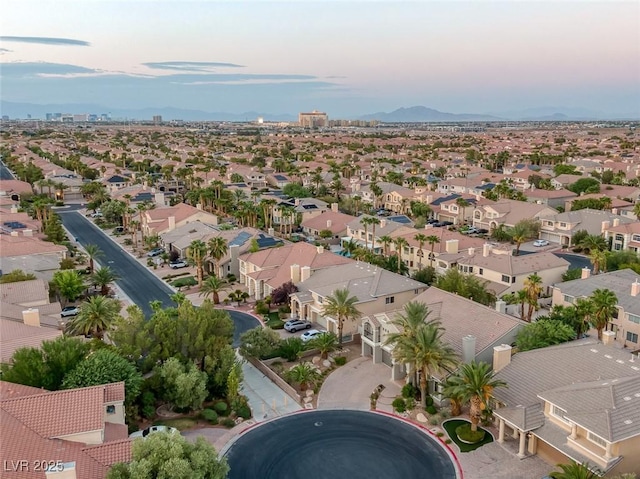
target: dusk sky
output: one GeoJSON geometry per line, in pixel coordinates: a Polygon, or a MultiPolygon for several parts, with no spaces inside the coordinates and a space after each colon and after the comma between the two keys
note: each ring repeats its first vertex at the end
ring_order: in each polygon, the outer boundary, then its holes
{"type": "Polygon", "coordinates": [[[94,104],[112,108],[174,107],[215,112],[240,113],[250,111],[293,114],[315,109],[327,112],[331,118],[343,118],[419,105],[454,113],[490,113],[550,106],[588,109],[608,115],[640,117],[640,1],[585,1],[395,1],[223,1],[3,0],[0,30],[1,99],[8,101],[41,104],[94,104]]]}

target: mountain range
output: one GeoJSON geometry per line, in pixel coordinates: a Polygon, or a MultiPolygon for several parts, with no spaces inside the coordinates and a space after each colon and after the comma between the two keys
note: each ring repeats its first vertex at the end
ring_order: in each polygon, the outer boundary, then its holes
{"type": "MultiPolygon", "coordinates": [[[[45,119],[47,113],[76,113],[109,114],[112,119],[151,120],[154,115],[161,115],[164,120],[207,121],[226,121],[241,122],[254,121],[260,117],[266,121],[289,122],[298,120],[295,114],[277,114],[251,111],[242,113],[214,112],[170,107],[135,109],[124,109],[92,104],[36,104],[12,102],[1,100],[0,105],[0,114],[13,119],[45,119]]],[[[602,113],[580,108],[556,107],[542,107],[523,110],[477,114],[469,113],[449,113],[422,106],[405,107],[389,112],[379,112],[345,119],[378,120],[385,123],[453,122],[525,121],[577,121],[600,120],[639,120],[640,116],[633,118],[620,118],[602,113]]]]}

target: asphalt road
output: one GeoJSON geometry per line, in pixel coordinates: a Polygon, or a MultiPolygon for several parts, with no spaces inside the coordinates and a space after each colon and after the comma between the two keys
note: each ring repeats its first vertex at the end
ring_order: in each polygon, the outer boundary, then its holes
{"type": "Polygon", "coordinates": [[[2,161],[0,161],[0,179],[3,180],[11,180],[15,179],[12,174],[2,161]]]}
{"type": "MultiPolygon", "coordinates": [[[[73,237],[77,238],[78,242],[84,246],[88,244],[95,244],[103,251],[104,256],[98,259],[100,265],[110,267],[120,278],[116,283],[131,300],[141,308],[147,318],[153,314],[149,303],[157,300],[161,301],[164,307],[174,307],[175,303],[170,298],[174,291],[115,243],[88,219],[74,210],[82,206],[77,205],[69,209],[59,209],[55,211],[59,214],[64,225],[73,237]]],[[[259,321],[252,316],[238,311],[228,310],[234,325],[233,347],[238,347],[240,343],[239,337],[242,333],[259,325],[259,321]]]]}
{"type": "Polygon", "coordinates": [[[225,454],[230,466],[229,479],[279,479],[284,478],[299,479],[323,479],[330,478],[369,479],[373,478],[396,479],[456,479],[456,472],[452,460],[444,448],[433,438],[416,428],[393,418],[373,413],[341,410],[337,411],[315,411],[291,415],[268,422],[248,431],[234,442],[225,454]]]}

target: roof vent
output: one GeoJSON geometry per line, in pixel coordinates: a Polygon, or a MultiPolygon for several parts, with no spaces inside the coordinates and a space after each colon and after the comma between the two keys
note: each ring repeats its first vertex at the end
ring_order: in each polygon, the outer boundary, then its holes
{"type": "Polygon", "coordinates": [[[625,396],[623,399],[626,401],[630,401],[632,398],[629,396],[625,396]]]}
{"type": "Polygon", "coordinates": [[[631,366],[632,369],[636,371],[640,371],[640,368],[636,366],[631,366]]]}
{"type": "Polygon", "coordinates": [[[593,348],[591,348],[590,351],[596,353],[598,352],[598,350],[593,348]]]}
{"type": "Polygon", "coordinates": [[[633,423],[633,421],[631,420],[626,420],[623,422],[627,425],[629,425],[633,423]]]}
{"type": "Polygon", "coordinates": [[[608,354],[605,354],[604,357],[608,359],[612,359],[612,356],[608,354]]]}
{"type": "Polygon", "coordinates": [[[624,361],[619,359],[615,361],[618,363],[623,364],[624,364],[624,361]]]}
{"type": "Polygon", "coordinates": [[[638,398],[640,398],[640,393],[635,393],[634,396],[638,398]]]}

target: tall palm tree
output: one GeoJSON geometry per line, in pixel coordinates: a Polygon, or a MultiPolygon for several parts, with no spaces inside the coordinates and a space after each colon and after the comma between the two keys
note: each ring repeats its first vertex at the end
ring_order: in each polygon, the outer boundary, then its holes
{"type": "Polygon", "coordinates": [[[456,204],[462,211],[461,220],[464,224],[465,218],[465,213],[466,207],[470,206],[471,204],[469,201],[464,198],[460,197],[456,199],[456,204]]]}
{"type": "Polygon", "coordinates": [[[589,252],[596,250],[604,251],[608,249],[608,244],[604,237],[600,235],[586,235],[580,242],[578,246],[589,252]]]}
{"type": "Polygon", "coordinates": [[[524,282],[524,288],[526,292],[528,307],[527,316],[526,318],[527,322],[531,322],[533,313],[538,307],[538,299],[542,291],[542,278],[534,272],[526,278],[524,282]]]}
{"type": "Polygon", "coordinates": [[[379,238],[379,242],[383,245],[383,255],[386,257],[390,256],[389,255],[389,245],[394,241],[391,237],[387,235],[384,235],[379,238]]]}
{"type": "Polygon", "coordinates": [[[594,311],[594,302],[589,298],[577,298],[575,304],[575,312],[576,320],[575,324],[576,336],[579,340],[587,330],[589,324],[591,324],[594,311]]]}
{"type": "Polygon", "coordinates": [[[478,424],[482,417],[483,412],[489,408],[489,402],[493,395],[494,389],[498,387],[506,387],[507,385],[504,381],[494,378],[495,373],[491,370],[491,366],[487,363],[474,361],[462,365],[455,375],[449,378],[449,382],[452,386],[453,391],[466,401],[470,401],[470,410],[469,414],[470,418],[472,431],[477,431],[478,424]]]}
{"type": "Polygon", "coordinates": [[[597,329],[598,339],[602,341],[602,332],[611,320],[616,312],[617,308],[618,299],[615,293],[608,289],[597,289],[591,294],[590,299],[593,305],[593,312],[591,318],[591,324],[597,329]]]}
{"type": "Polygon", "coordinates": [[[371,250],[375,252],[376,238],[375,232],[376,228],[376,225],[380,225],[381,223],[380,219],[376,217],[371,217],[370,220],[370,224],[372,227],[372,246],[371,250]]]}
{"type": "Polygon", "coordinates": [[[222,258],[226,255],[229,249],[228,244],[225,238],[219,236],[210,239],[207,244],[209,252],[209,255],[213,258],[214,262],[214,273],[216,276],[220,276],[220,262],[222,258]]]}
{"type": "Polygon", "coordinates": [[[419,269],[422,269],[422,262],[424,253],[423,248],[424,245],[427,241],[427,235],[426,235],[422,233],[417,233],[414,237],[414,239],[418,242],[419,248],[419,252],[418,256],[419,260],[419,269]]]}
{"type": "Polygon", "coordinates": [[[199,240],[193,240],[189,246],[187,252],[187,257],[195,264],[196,268],[198,285],[201,287],[203,282],[204,272],[204,260],[207,254],[207,246],[203,241],[199,240]]]}
{"type": "Polygon", "coordinates": [[[203,283],[200,289],[199,296],[205,296],[205,298],[212,296],[214,304],[220,304],[219,293],[227,284],[227,282],[221,279],[216,276],[209,276],[203,283]]]}
{"type": "Polygon", "coordinates": [[[343,339],[343,329],[345,320],[356,320],[362,315],[355,305],[358,301],[358,297],[350,296],[348,288],[334,290],[333,294],[324,298],[324,307],[321,315],[333,317],[338,322],[338,343],[341,348],[343,339]]]}
{"type": "Polygon", "coordinates": [[[444,370],[454,369],[458,363],[457,355],[453,349],[442,341],[443,329],[436,324],[425,324],[418,327],[413,338],[407,337],[398,340],[393,351],[394,358],[398,361],[412,365],[415,370],[420,372],[419,384],[421,393],[421,406],[425,409],[428,390],[428,381],[434,374],[438,374],[444,370]]]}
{"type": "Polygon", "coordinates": [[[67,330],[70,334],[77,335],[93,335],[102,340],[105,331],[113,324],[117,317],[120,309],[120,305],[118,301],[104,296],[94,296],[80,306],[78,315],[72,318],[67,325],[67,330]]]}
{"type": "Polygon", "coordinates": [[[369,250],[368,249],[368,226],[370,225],[373,218],[367,216],[363,216],[360,221],[361,225],[364,227],[365,245],[365,249],[369,250]]]}
{"type": "Polygon", "coordinates": [[[104,254],[98,246],[94,244],[87,244],[84,249],[89,259],[89,264],[90,274],[94,274],[94,260],[104,256],[104,254]]]}
{"type": "Polygon", "coordinates": [[[602,270],[606,271],[607,259],[607,252],[599,249],[591,249],[589,254],[589,258],[593,265],[594,274],[598,274],[602,270]]]}
{"type": "Polygon", "coordinates": [[[530,239],[532,235],[531,229],[524,223],[516,223],[513,227],[509,229],[509,234],[511,237],[512,241],[516,243],[515,257],[519,255],[520,248],[522,244],[530,239]]]}
{"type": "Polygon", "coordinates": [[[438,236],[434,235],[431,235],[427,236],[426,241],[430,244],[431,248],[430,250],[429,267],[433,267],[434,254],[435,244],[439,244],[440,243],[440,239],[438,236]]]}
{"type": "Polygon", "coordinates": [[[394,241],[394,245],[396,250],[397,264],[397,273],[400,274],[402,270],[401,265],[403,264],[402,259],[402,248],[408,246],[408,241],[403,237],[397,237],[394,241]]]}
{"type": "Polygon", "coordinates": [[[121,278],[109,267],[106,267],[102,267],[98,269],[91,275],[90,279],[92,284],[99,286],[101,290],[100,294],[103,296],[107,296],[109,292],[109,285],[114,282],[121,278]]]}

